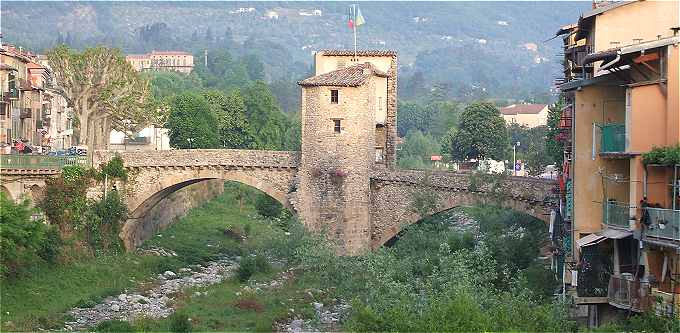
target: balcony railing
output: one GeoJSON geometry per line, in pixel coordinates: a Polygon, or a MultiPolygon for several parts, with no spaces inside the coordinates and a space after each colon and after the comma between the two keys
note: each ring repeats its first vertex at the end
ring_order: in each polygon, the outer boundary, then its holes
{"type": "Polygon", "coordinates": [[[623,228],[629,228],[630,211],[631,205],[615,201],[608,201],[605,203],[603,221],[605,225],[618,227],[623,228]]]}
{"type": "Polygon", "coordinates": [[[74,165],[89,166],[90,164],[89,156],[57,156],[31,155],[11,154],[9,155],[0,155],[0,169],[29,170],[41,169],[46,170],[58,170],[68,165],[74,165]]]}
{"type": "Polygon", "coordinates": [[[647,214],[646,218],[649,218],[648,225],[645,231],[645,235],[658,238],[663,238],[673,240],[680,240],[680,210],[665,209],[657,208],[645,208],[647,214]]]}
{"type": "Polygon", "coordinates": [[[631,311],[642,312],[652,309],[654,305],[654,300],[651,295],[651,287],[649,283],[637,281],[630,278],[618,276],[611,276],[609,282],[607,299],[609,303],[619,308],[633,310],[631,311]]]}
{"type": "Polygon", "coordinates": [[[626,147],[625,146],[625,124],[612,123],[610,124],[605,124],[601,125],[602,138],[601,143],[601,152],[605,153],[624,152],[626,147]]]}
{"type": "Polygon", "coordinates": [[[28,108],[21,108],[20,111],[19,118],[22,119],[31,118],[32,116],[32,109],[28,108]]]}

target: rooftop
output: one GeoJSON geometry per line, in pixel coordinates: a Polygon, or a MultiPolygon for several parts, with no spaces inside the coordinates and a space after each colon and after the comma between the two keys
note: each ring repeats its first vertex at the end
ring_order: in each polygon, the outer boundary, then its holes
{"type": "Polygon", "coordinates": [[[191,56],[192,54],[188,52],[182,51],[157,51],[155,50],[150,53],[152,55],[182,55],[191,56]]]}
{"type": "MultiPolygon", "coordinates": [[[[357,50],[356,53],[357,56],[396,56],[397,52],[393,50],[357,50]]],[[[319,52],[326,56],[355,56],[355,50],[336,50],[326,49],[324,50],[320,50],[319,52]]]]}
{"type": "Polygon", "coordinates": [[[514,104],[500,109],[501,114],[506,115],[529,114],[537,114],[539,113],[548,106],[545,104],[514,104]]]}
{"type": "Polygon", "coordinates": [[[387,77],[387,74],[375,68],[369,63],[364,63],[351,66],[315,76],[306,79],[298,82],[299,85],[304,86],[333,86],[356,87],[361,86],[370,76],[375,75],[382,77],[387,77]]]}

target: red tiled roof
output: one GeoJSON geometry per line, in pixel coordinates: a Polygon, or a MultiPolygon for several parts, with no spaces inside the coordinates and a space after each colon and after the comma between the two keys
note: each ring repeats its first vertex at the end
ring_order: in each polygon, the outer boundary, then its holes
{"type": "MultiPolygon", "coordinates": [[[[393,50],[357,50],[356,53],[357,56],[396,56],[397,52],[393,50]]],[[[355,56],[355,50],[334,50],[326,49],[324,50],[320,50],[321,53],[326,56],[355,56]]]]}
{"type": "Polygon", "coordinates": [[[298,82],[299,85],[304,86],[337,86],[356,87],[362,85],[371,75],[375,75],[383,77],[387,77],[387,74],[374,68],[370,63],[366,63],[362,64],[359,64],[311,77],[298,82]],[[366,68],[370,71],[365,71],[366,68]]]}
{"type": "Polygon", "coordinates": [[[127,55],[126,58],[133,59],[145,59],[149,57],[147,54],[130,54],[132,55],[127,55]]]}
{"type": "Polygon", "coordinates": [[[154,55],[184,55],[189,56],[193,54],[183,51],[152,51],[151,54],[154,55]]]}
{"type": "Polygon", "coordinates": [[[26,67],[29,69],[43,69],[43,65],[42,67],[41,65],[31,62],[26,65],[26,67]]]}
{"type": "Polygon", "coordinates": [[[514,104],[500,109],[501,114],[506,115],[529,114],[537,114],[543,110],[547,105],[545,104],[514,104]]]}

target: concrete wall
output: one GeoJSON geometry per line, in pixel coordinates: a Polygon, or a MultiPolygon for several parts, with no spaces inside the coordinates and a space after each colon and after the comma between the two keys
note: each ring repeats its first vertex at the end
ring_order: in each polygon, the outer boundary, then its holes
{"type": "Polygon", "coordinates": [[[185,215],[190,210],[200,206],[206,202],[218,196],[224,192],[224,180],[207,180],[194,184],[190,185],[171,194],[160,202],[154,207],[142,218],[131,223],[124,224],[120,234],[127,249],[132,249],[137,247],[155,234],[163,230],[185,215]]]}
{"type": "MultiPolygon", "coordinates": [[[[603,177],[606,173],[610,176],[615,173],[620,173],[625,177],[628,173],[620,163],[627,163],[627,160],[619,161],[606,160],[599,157],[601,135],[600,131],[596,130],[595,142],[596,154],[594,161],[592,157],[593,137],[593,123],[616,122],[625,123],[625,90],[619,87],[611,86],[588,86],[579,91],[575,92],[574,113],[574,148],[572,172],[574,185],[574,218],[575,240],[580,238],[580,234],[587,234],[601,230],[603,213],[602,203],[605,199],[605,191],[603,177]]],[[[608,189],[612,194],[623,198],[619,184],[609,183],[608,189]]]]}
{"type": "Polygon", "coordinates": [[[619,42],[618,46],[629,45],[637,43],[632,39],[641,39],[644,41],[656,40],[658,35],[665,37],[673,36],[670,27],[677,27],[680,20],[680,10],[678,1],[639,1],[634,3],[622,6],[605,12],[597,16],[596,21],[594,46],[596,51],[606,50],[617,46],[611,44],[612,41],[619,42]]]}

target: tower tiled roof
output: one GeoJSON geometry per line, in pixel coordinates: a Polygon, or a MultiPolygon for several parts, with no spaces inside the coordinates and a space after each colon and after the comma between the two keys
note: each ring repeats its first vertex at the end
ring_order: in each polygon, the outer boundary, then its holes
{"type": "MultiPolygon", "coordinates": [[[[394,50],[357,50],[356,53],[357,56],[396,56],[397,52],[394,50]]],[[[338,50],[327,49],[318,51],[327,56],[354,56],[356,51],[352,50],[338,50]]]]}
{"type": "Polygon", "coordinates": [[[356,87],[361,85],[372,75],[376,75],[382,77],[387,77],[387,74],[375,68],[369,63],[364,63],[362,64],[358,64],[326,73],[314,76],[298,82],[299,85],[304,86],[335,86],[356,87]]]}

